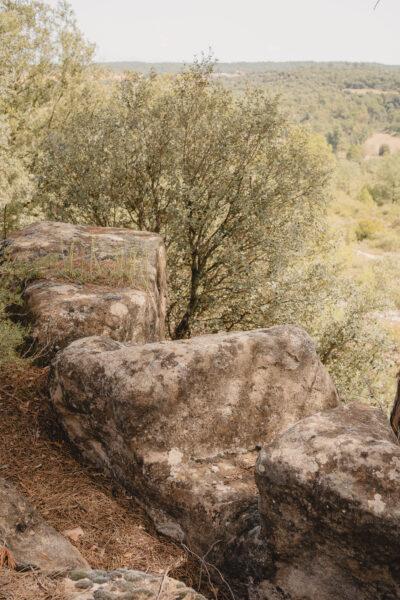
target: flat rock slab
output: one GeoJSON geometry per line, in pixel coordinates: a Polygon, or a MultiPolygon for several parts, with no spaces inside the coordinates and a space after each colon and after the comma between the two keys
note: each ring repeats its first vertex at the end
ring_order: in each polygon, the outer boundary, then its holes
{"type": "Polygon", "coordinates": [[[19,569],[38,569],[46,573],[60,573],[76,568],[87,568],[88,564],[75,547],[65,538],[49,525],[45,521],[34,509],[25,497],[18,492],[16,488],[0,477],[0,547],[4,544],[12,553],[19,569]]]}
{"type": "Polygon", "coordinates": [[[183,583],[163,575],[154,575],[140,571],[124,568],[109,572],[96,570],[76,570],[70,573],[69,577],[65,582],[65,594],[67,600],[186,600],[205,600],[204,596],[189,588],[183,583]]]}
{"type": "Polygon", "coordinates": [[[77,339],[95,334],[106,336],[121,341],[131,341],[142,343],[158,340],[160,335],[159,318],[155,304],[146,292],[127,288],[115,288],[88,284],[83,285],[44,280],[39,280],[28,285],[24,291],[24,300],[32,325],[32,335],[35,345],[50,355],[77,339]]]}
{"type": "MultiPolygon", "coordinates": [[[[352,404],[306,418],[278,437],[260,453],[256,469],[256,479],[260,494],[261,532],[270,553],[276,559],[269,573],[258,574],[266,579],[271,578],[286,599],[293,600],[355,600],[394,600],[400,597],[400,448],[382,411],[362,404],[352,404]]],[[[256,598],[270,598],[260,595],[256,598]]]]}
{"type": "Polygon", "coordinates": [[[166,260],[164,244],[160,236],[152,233],[119,228],[107,228],[84,226],[55,222],[41,222],[33,224],[18,232],[14,232],[10,238],[1,244],[1,252],[4,258],[20,263],[38,273],[44,281],[36,282],[29,285],[25,293],[26,307],[33,320],[35,341],[39,344],[50,333],[59,333],[53,345],[63,347],[70,341],[75,328],[77,340],[81,335],[94,335],[104,333],[122,341],[158,341],[164,338],[166,303],[166,260]],[[110,326],[110,312],[106,310],[108,303],[107,294],[111,289],[124,299],[110,306],[113,318],[110,326]],[[66,340],[61,340],[64,330],[67,334],[66,340]],[[73,316],[73,305],[76,300],[77,306],[73,316]],[[132,290],[130,296],[126,289],[132,290]],[[133,337],[128,338],[129,331],[133,337]]]}
{"type": "Polygon", "coordinates": [[[52,401],[69,436],[86,458],[100,466],[138,496],[153,519],[159,531],[187,544],[201,555],[218,542],[218,551],[222,558],[221,546],[249,527],[257,508],[257,497],[254,480],[254,467],[259,445],[268,441],[304,416],[338,405],[337,393],[329,376],[319,361],[312,341],[303,331],[293,327],[275,327],[266,330],[202,336],[183,341],[137,345],[120,343],[104,338],[93,337],[77,341],[58,354],[53,366],[51,378],[52,401]]]}

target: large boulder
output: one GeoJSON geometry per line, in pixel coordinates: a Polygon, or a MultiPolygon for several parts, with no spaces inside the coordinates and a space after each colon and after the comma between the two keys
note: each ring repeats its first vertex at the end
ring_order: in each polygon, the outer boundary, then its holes
{"type": "Polygon", "coordinates": [[[24,291],[23,296],[32,324],[32,335],[36,346],[49,355],[77,339],[95,334],[106,336],[116,340],[143,343],[161,338],[159,313],[153,301],[147,292],[128,288],[113,289],[109,287],[90,284],[85,285],[46,280],[38,280],[28,285],[24,291]]]}
{"type": "Polygon", "coordinates": [[[140,499],[153,519],[159,531],[187,544],[196,552],[202,554],[215,546],[218,551],[218,559],[223,560],[222,546],[252,526],[257,510],[257,497],[254,480],[254,466],[260,444],[272,439],[304,416],[339,405],[334,385],[318,358],[312,341],[302,330],[289,326],[256,331],[201,336],[187,340],[139,345],[119,343],[105,338],[93,337],[77,341],[58,354],[53,366],[51,378],[51,396],[66,431],[85,458],[107,471],[140,499]]]}
{"type": "Polygon", "coordinates": [[[400,448],[382,411],[362,404],[352,404],[314,415],[299,422],[261,451],[256,468],[256,478],[260,495],[261,535],[265,542],[267,554],[272,560],[258,576],[267,580],[259,586],[256,598],[279,598],[291,600],[355,600],[394,600],[400,597],[400,448]],[[275,587],[275,596],[271,596],[271,582],[275,587]]]}
{"type": "Polygon", "coordinates": [[[0,548],[4,545],[12,554],[19,569],[39,569],[46,573],[58,573],[78,568],[87,568],[88,564],[78,551],[70,542],[44,521],[24,496],[10,483],[0,477],[0,548]]]}
{"type": "Polygon", "coordinates": [[[66,346],[71,340],[90,335],[109,335],[115,339],[141,342],[158,341],[164,338],[166,303],[166,264],[165,249],[161,238],[155,234],[119,228],[107,228],[83,226],[54,222],[40,222],[15,233],[1,245],[3,258],[18,263],[26,275],[32,274],[36,280],[28,284],[24,292],[25,310],[33,324],[33,343],[49,356],[56,350],[66,346]]]}
{"type": "Polygon", "coordinates": [[[109,572],[98,570],[78,570],[72,571],[64,583],[64,595],[67,600],[159,600],[163,599],[178,600],[206,600],[203,596],[181,582],[164,575],[157,575],[140,571],[123,568],[109,572]]]}

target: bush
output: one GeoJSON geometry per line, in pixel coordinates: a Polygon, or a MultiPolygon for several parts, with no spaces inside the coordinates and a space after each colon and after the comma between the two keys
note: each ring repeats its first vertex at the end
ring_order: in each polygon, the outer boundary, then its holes
{"type": "Polygon", "coordinates": [[[258,268],[266,263],[270,273],[287,268],[292,256],[302,252],[312,236],[318,236],[322,225],[325,189],[331,166],[329,150],[322,140],[288,124],[279,110],[277,100],[254,88],[238,98],[213,81],[210,61],[193,64],[174,78],[130,76],[119,86],[113,99],[90,108],[83,106],[72,113],[61,130],[48,136],[43,147],[38,176],[41,182],[36,201],[51,218],[103,225],[120,225],[155,231],[164,237],[168,250],[170,299],[168,322],[171,338],[181,338],[206,331],[250,327],[258,320],[262,300],[258,291],[258,268]]]}
{"type": "Polygon", "coordinates": [[[356,230],[356,237],[359,242],[365,239],[371,240],[376,238],[378,234],[382,232],[383,228],[382,222],[376,219],[370,218],[362,218],[358,223],[356,230]]]}

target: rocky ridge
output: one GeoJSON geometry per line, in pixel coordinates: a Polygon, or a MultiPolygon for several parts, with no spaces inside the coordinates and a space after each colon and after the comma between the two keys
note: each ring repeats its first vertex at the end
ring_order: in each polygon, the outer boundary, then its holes
{"type": "MultiPolygon", "coordinates": [[[[79,260],[91,268],[94,245],[97,261],[106,266],[133,245],[137,256],[150,257],[147,284],[115,287],[90,283],[67,282],[47,277],[26,286],[25,297],[38,346],[46,339],[56,356],[52,366],[51,399],[66,433],[85,458],[95,463],[139,497],[161,533],[171,537],[214,564],[230,579],[235,599],[268,600],[331,600],[335,599],[390,600],[400,597],[400,572],[397,564],[400,463],[399,446],[383,413],[364,405],[341,406],[332,382],[318,358],[309,336],[297,328],[291,327],[204,336],[181,342],[162,342],[165,311],[165,254],[160,237],[136,232],[46,223],[34,225],[13,237],[3,251],[14,260],[24,261],[57,254],[63,260],[71,251],[71,242],[81,247],[79,260]]],[[[157,579],[125,570],[108,574],[84,570],[80,575],[64,580],[71,600],[112,600],[120,598],[160,598],[168,578],[157,579]]],[[[164,598],[201,598],[194,592],[174,583],[164,598]]]]}

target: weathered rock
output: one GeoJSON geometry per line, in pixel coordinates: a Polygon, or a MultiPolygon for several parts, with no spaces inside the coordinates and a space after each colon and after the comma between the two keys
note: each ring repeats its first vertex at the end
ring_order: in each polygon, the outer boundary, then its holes
{"type": "Polygon", "coordinates": [[[25,497],[17,491],[13,485],[0,478],[0,546],[4,544],[12,553],[19,568],[35,568],[47,573],[62,572],[77,568],[87,568],[88,564],[72,544],[44,521],[34,509],[25,497]]]}
{"type": "Polygon", "coordinates": [[[157,309],[149,295],[143,291],[126,288],[115,289],[88,284],[83,285],[44,280],[39,280],[28,285],[24,292],[24,300],[33,325],[32,336],[37,346],[45,350],[47,355],[64,347],[74,340],[95,334],[107,336],[120,341],[131,341],[142,343],[159,339],[160,333],[157,309]]]}
{"type": "Polygon", "coordinates": [[[125,229],[82,226],[52,222],[41,222],[29,226],[21,231],[15,233],[2,246],[2,254],[12,261],[31,265],[33,271],[38,270],[42,278],[28,285],[25,292],[26,309],[33,323],[33,341],[49,355],[59,347],[65,347],[71,340],[90,335],[109,335],[115,339],[142,342],[163,340],[166,305],[166,262],[164,245],[161,238],[155,234],[125,229]]]}
{"type": "Polygon", "coordinates": [[[337,406],[338,398],[331,380],[318,359],[312,341],[303,331],[293,327],[274,327],[266,330],[203,336],[184,341],[158,343],[143,345],[122,344],[105,338],[88,338],[74,342],[57,356],[52,372],[52,400],[70,437],[87,459],[102,467],[140,498],[160,531],[190,545],[193,550],[202,554],[215,544],[218,549],[218,560],[223,560],[222,546],[250,527],[256,516],[257,498],[254,480],[254,466],[259,444],[274,437],[299,419],[321,409],[337,406]]]}
{"type": "MultiPolygon", "coordinates": [[[[256,479],[260,494],[261,534],[266,543],[269,556],[273,558],[269,569],[259,575],[273,583],[282,595],[275,597],[293,600],[355,600],[394,600],[400,597],[400,449],[383,413],[377,409],[360,404],[353,404],[314,415],[301,421],[285,432],[261,452],[256,466],[256,479]]],[[[270,598],[267,592],[265,596],[260,593],[257,598],[270,598]]]]}
{"type": "Polygon", "coordinates": [[[391,412],[390,417],[390,422],[393,430],[397,438],[400,439],[400,370],[397,374],[397,386],[396,393],[391,412]]]}
{"type": "Polygon", "coordinates": [[[153,600],[163,599],[178,600],[206,600],[203,596],[184,584],[167,576],[150,574],[140,571],[123,568],[110,572],[94,570],[85,570],[73,571],[65,581],[65,593],[67,600],[153,600]]]}

